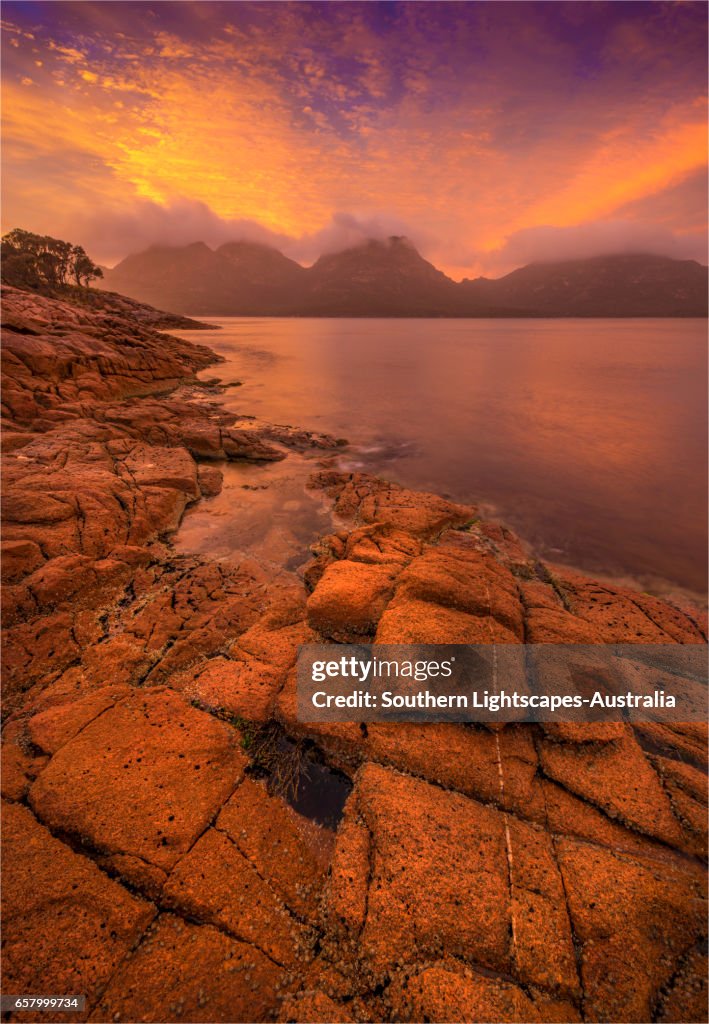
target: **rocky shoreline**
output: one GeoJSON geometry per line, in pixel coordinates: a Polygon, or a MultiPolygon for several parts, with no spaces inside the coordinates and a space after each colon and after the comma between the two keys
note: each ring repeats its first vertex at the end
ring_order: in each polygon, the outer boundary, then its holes
{"type": "Polygon", "coordinates": [[[480,519],[476,509],[332,467],[335,438],[228,417],[218,402],[219,386],[194,377],[218,358],[205,347],[162,334],[127,308],[90,308],[3,288],[3,572],[5,715],[2,746],[4,993],[85,993],[87,1019],[98,1021],[472,1021],[705,1020],[706,729],[698,725],[508,726],[498,731],[463,725],[305,725],[296,721],[294,665],[299,643],[348,642],[706,643],[706,625],[695,611],[533,560],[511,531],[480,519]],[[291,451],[307,451],[320,463],[311,482],[332,502],[339,529],[321,541],[304,575],[266,583],[247,567],[177,554],[169,542],[187,507],[221,488],[220,460],[282,460],[291,451]],[[351,791],[336,831],[317,825],[269,788],[262,750],[268,736],[345,775],[351,791]]]}

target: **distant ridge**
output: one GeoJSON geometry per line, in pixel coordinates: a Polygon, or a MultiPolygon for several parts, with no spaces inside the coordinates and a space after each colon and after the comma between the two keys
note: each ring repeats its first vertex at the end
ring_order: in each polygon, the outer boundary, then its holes
{"type": "Polygon", "coordinates": [[[321,256],[311,268],[305,268],[270,246],[246,241],[230,242],[213,251],[203,241],[180,247],[155,246],[127,258],[105,274],[106,285],[116,291],[175,313],[209,316],[319,316],[342,317],[703,317],[707,315],[707,268],[695,261],[643,254],[609,255],[586,259],[529,264],[499,279],[480,278],[456,283],[422,257],[406,238],[394,236],[386,240],[370,240],[341,252],[321,256]]]}

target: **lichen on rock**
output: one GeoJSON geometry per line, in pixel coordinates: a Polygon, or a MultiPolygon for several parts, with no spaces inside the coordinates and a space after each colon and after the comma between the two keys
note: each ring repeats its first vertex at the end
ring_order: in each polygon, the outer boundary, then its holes
{"type": "Polygon", "coordinates": [[[465,1021],[704,1020],[706,729],[698,724],[525,725],[305,724],[296,719],[295,672],[298,645],[309,642],[706,643],[706,628],[697,612],[538,561],[509,530],[484,521],[477,510],[335,466],[336,438],[230,417],[195,374],[216,358],[208,349],[155,331],[157,320],[115,302],[90,309],[12,289],[3,289],[3,558],[5,717],[3,745],[4,992],[81,992],[87,995],[85,1019],[179,1021],[465,1021]],[[266,582],[248,566],[177,554],[169,541],[188,505],[219,491],[221,459],[281,460],[292,450],[309,451],[322,461],[310,484],[332,503],[338,530],[321,540],[304,575],[266,582]],[[352,789],[336,831],[311,821],[269,788],[254,757],[253,736],[264,728],[285,737],[352,780],[352,789]]]}

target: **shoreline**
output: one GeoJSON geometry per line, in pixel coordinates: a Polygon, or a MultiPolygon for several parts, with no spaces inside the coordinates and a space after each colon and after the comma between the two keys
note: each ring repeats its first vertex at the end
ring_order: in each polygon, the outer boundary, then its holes
{"type": "MultiPolygon", "coordinates": [[[[676,471],[659,466],[650,473],[642,455],[638,455],[638,471],[629,466],[626,482],[614,480],[613,453],[601,463],[601,455],[615,435],[609,426],[599,428],[590,439],[586,425],[588,413],[570,424],[559,454],[532,431],[528,444],[511,433],[514,427],[500,393],[506,387],[491,384],[498,413],[484,414],[484,386],[480,383],[467,413],[456,398],[447,412],[438,388],[425,420],[417,421],[411,399],[392,366],[426,358],[428,334],[409,338],[408,328],[392,334],[382,374],[372,373],[370,361],[378,358],[373,344],[358,330],[356,321],[321,334],[315,321],[312,332],[271,322],[225,319],[208,341],[227,361],[218,371],[225,379],[242,378],[239,392],[226,392],[224,400],[229,410],[346,434],[352,445],[341,460],[343,468],[372,473],[413,489],[433,492],[455,501],[477,505],[487,517],[506,525],[531,544],[535,553],[545,561],[558,562],[605,581],[705,607],[707,595],[703,566],[704,534],[700,515],[704,494],[697,493],[696,474],[685,503],[677,507],[670,498],[678,481],[676,471]],[[353,378],[379,398],[364,400],[358,417],[350,411],[333,382],[358,369],[364,357],[370,369],[353,378]],[[598,445],[598,452],[574,458],[574,429],[580,438],[598,445]],[[389,382],[393,390],[391,405],[402,414],[377,409],[389,382]],[[467,453],[465,437],[474,427],[483,434],[467,453]],[[333,341],[332,366],[324,359],[328,338],[333,341]],[[652,473],[667,485],[664,496],[657,492],[652,473]]],[[[647,455],[643,437],[655,438],[656,427],[644,421],[639,404],[628,416],[629,445],[647,455]]],[[[446,341],[441,353],[469,352],[467,331],[446,341]]],[[[573,339],[564,339],[564,366],[573,371],[573,339]]],[[[641,357],[640,339],[633,336],[628,360],[641,357]]],[[[390,337],[384,324],[375,336],[379,348],[390,337]]],[[[598,416],[609,403],[609,422],[615,424],[613,402],[599,402],[598,416]]],[[[471,334],[472,352],[490,343],[471,334]]],[[[606,364],[603,353],[590,359],[590,365],[606,364]]],[[[662,365],[675,358],[663,347],[662,365]]],[[[613,350],[622,352],[622,334],[613,350]]],[[[545,330],[538,337],[545,351],[545,330]]],[[[690,349],[696,351],[696,328],[690,349]]]]}
{"type": "MultiPolygon", "coordinates": [[[[592,568],[573,558],[566,560],[554,556],[554,549],[549,547],[550,543],[533,545],[525,537],[500,510],[498,505],[492,500],[484,497],[467,501],[447,493],[444,498],[458,504],[473,505],[487,522],[513,533],[520,544],[528,553],[529,558],[540,560],[551,566],[570,571],[611,587],[634,590],[665,601],[679,608],[693,609],[705,614],[709,605],[709,592],[695,590],[676,581],[651,572],[615,571],[609,568],[592,568]],[[549,548],[550,554],[544,554],[545,547],[549,548]]],[[[418,489],[397,478],[397,473],[388,476],[380,472],[371,473],[363,466],[360,470],[340,467],[343,472],[358,472],[414,490],[418,489]]],[[[357,456],[362,445],[349,442],[342,445],[344,458],[350,461],[357,456]]],[[[224,382],[218,377],[212,377],[217,391],[223,393],[236,385],[231,382],[224,382]]],[[[207,326],[216,329],[221,326],[207,322],[207,326]]],[[[246,379],[238,381],[238,387],[250,381],[246,379]]],[[[248,420],[253,418],[245,414],[237,418],[248,420]]],[[[441,497],[440,492],[426,490],[421,493],[437,493],[441,497]]]]}
{"type": "MultiPolygon", "coordinates": [[[[619,571],[615,572],[608,569],[592,569],[573,560],[557,562],[554,558],[545,556],[540,548],[521,538],[521,542],[529,549],[531,556],[543,561],[552,568],[566,569],[576,574],[586,576],[610,587],[634,590],[665,601],[680,608],[686,606],[705,613],[709,604],[709,593],[696,591],[677,582],[649,572],[645,574],[619,571]]],[[[503,516],[499,515],[493,503],[482,501],[479,506],[488,521],[515,532],[514,527],[503,516]]]]}
{"type": "Polygon", "coordinates": [[[286,450],[337,454],[338,439],[298,429],[236,420],[210,398],[221,386],[195,380],[216,354],[129,319],[6,291],[4,480],[5,722],[3,731],[5,991],[79,991],[88,995],[85,1019],[390,1021],[479,1016],[513,1020],[650,1019],[659,1006],[688,1020],[695,1014],[707,821],[701,783],[707,738],[702,726],[602,724],[487,727],[300,723],[296,713],[294,663],[299,645],[312,642],[527,643],[707,642],[699,622],[666,602],[531,558],[510,529],[478,518],[478,509],[367,476],[314,465],[313,487],[332,504],[335,526],[318,544],[301,580],[260,580],[249,568],[176,552],[172,542],[186,508],[222,487],[216,460],[282,461],[286,450]],[[309,798],[325,805],[328,785],[340,787],[328,828],[282,797],[278,777],[328,777],[309,798]],[[644,964],[645,986],[621,969],[628,956],[644,964]]]}

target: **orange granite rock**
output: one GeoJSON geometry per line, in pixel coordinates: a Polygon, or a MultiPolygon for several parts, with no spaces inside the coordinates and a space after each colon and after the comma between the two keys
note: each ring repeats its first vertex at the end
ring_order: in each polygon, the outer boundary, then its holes
{"type": "Polygon", "coordinates": [[[3,992],[9,994],[85,994],[89,1004],[95,1001],[154,916],[155,908],[149,903],[131,894],[116,882],[110,879],[87,857],[74,852],[42,826],[25,807],[6,803],[3,807],[3,992]]]}
{"type": "Polygon", "coordinates": [[[529,1024],[543,1019],[530,999],[521,988],[501,978],[477,973],[452,961],[428,967],[396,987],[393,1000],[396,1019],[403,1021],[464,1021],[473,1024],[486,1024],[490,1022],[529,1024]]]}
{"type": "Polygon", "coordinates": [[[231,935],[256,947],[278,964],[292,966],[311,955],[312,935],[288,911],[278,895],[227,834],[216,829],[208,829],[172,871],[163,889],[163,904],[188,916],[220,927],[231,935]]]}
{"type": "Polygon", "coordinates": [[[29,791],[29,802],[40,820],[94,848],[128,878],[142,886],[145,876],[134,871],[132,865],[146,865],[156,884],[189,849],[242,777],[246,762],[233,729],[188,706],[174,692],[155,690],[122,699],[85,726],[75,737],[61,746],[29,791]]]}
{"type": "Polygon", "coordinates": [[[311,483],[328,498],[338,519],[337,532],[321,539],[303,578],[268,584],[248,566],[177,555],[169,540],[187,506],[221,487],[220,459],[281,459],[291,450],[329,454],[339,442],[306,431],[229,417],[193,374],[215,358],[207,349],[156,332],[158,320],[120,306],[87,308],[5,289],[3,368],[3,642],[6,716],[2,743],[4,915],[3,991],[83,991],[89,1019],[149,1021],[459,1020],[480,1021],[705,1020],[706,727],[701,723],[556,723],[489,728],[464,724],[303,723],[296,718],[295,668],[298,646],[311,641],[706,644],[705,625],[696,610],[540,563],[507,528],[481,521],[474,509],[323,463],[311,483]],[[312,766],[338,768],[355,783],[336,831],[317,826],[268,789],[252,759],[263,728],[312,766]]]}
{"type": "Polygon", "coordinates": [[[224,805],[215,823],[216,829],[225,832],[260,876],[268,879],[271,886],[294,914],[314,925],[318,924],[320,899],[334,847],[334,834],[294,812],[282,799],[268,794],[264,785],[247,778],[224,805]]]}
{"type": "Polygon", "coordinates": [[[131,957],[121,965],[98,1002],[90,1018],[94,1021],[158,1022],[184,1020],[198,1022],[230,1021],[243,1022],[272,1020],[277,1012],[281,996],[288,991],[288,975],[259,951],[207,925],[196,925],[169,914],[162,914],[131,957]]]}

